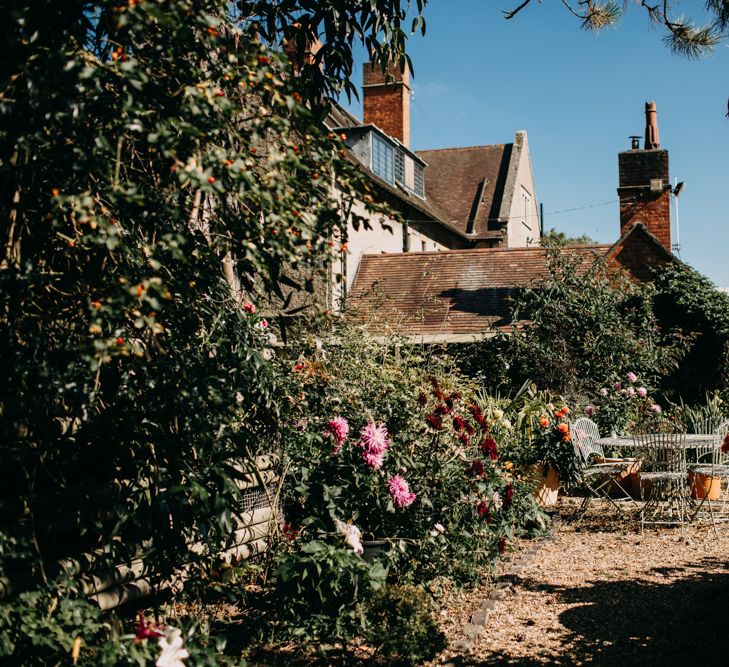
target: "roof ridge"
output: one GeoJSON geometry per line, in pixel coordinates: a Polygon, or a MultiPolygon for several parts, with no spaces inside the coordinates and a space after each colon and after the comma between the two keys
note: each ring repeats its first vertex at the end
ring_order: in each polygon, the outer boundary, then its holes
{"type": "MultiPolygon", "coordinates": [[[[460,254],[481,254],[498,253],[546,251],[548,249],[544,246],[523,246],[519,247],[499,248],[468,248],[441,250],[419,251],[397,252],[365,253],[362,256],[363,259],[367,257],[389,258],[394,257],[407,257],[427,255],[431,255],[446,256],[460,254]]],[[[561,249],[579,250],[588,250],[597,248],[604,249],[612,248],[614,244],[597,244],[592,244],[564,246],[561,249]]]]}
{"type": "Polygon", "coordinates": [[[413,151],[417,154],[419,153],[432,152],[441,152],[463,150],[472,150],[486,148],[490,148],[503,147],[507,145],[513,145],[513,142],[505,142],[507,143],[478,145],[455,147],[440,148],[428,149],[424,149],[413,151]]]}

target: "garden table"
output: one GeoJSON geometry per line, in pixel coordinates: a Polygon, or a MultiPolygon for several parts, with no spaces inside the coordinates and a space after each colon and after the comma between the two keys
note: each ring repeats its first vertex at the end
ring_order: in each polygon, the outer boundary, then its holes
{"type": "MultiPolygon", "coordinates": [[[[690,453],[693,449],[695,464],[701,462],[701,457],[706,455],[707,451],[718,448],[721,444],[721,439],[717,438],[715,434],[702,434],[690,433],[684,435],[679,442],[685,453],[682,466],[685,471],[686,458],[691,458],[690,453]]],[[[651,446],[642,439],[635,439],[631,436],[617,436],[613,435],[597,439],[597,443],[608,449],[617,449],[624,455],[626,451],[639,455],[641,449],[645,450],[651,446]]],[[[706,496],[697,496],[701,500],[697,505],[694,501],[695,497],[684,497],[688,492],[688,486],[676,484],[671,490],[669,496],[680,495],[693,507],[688,520],[693,522],[702,506],[706,496]]]]}
{"type": "MultiPolygon", "coordinates": [[[[642,445],[634,440],[633,436],[619,436],[613,435],[599,438],[596,442],[605,448],[625,450],[626,449],[637,450],[641,449],[642,445]]],[[[711,434],[685,434],[685,439],[682,444],[685,450],[694,449],[705,448],[715,443],[715,435],[711,434]]],[[[714,445],[718,447],[721,443],[714,445]]]]}

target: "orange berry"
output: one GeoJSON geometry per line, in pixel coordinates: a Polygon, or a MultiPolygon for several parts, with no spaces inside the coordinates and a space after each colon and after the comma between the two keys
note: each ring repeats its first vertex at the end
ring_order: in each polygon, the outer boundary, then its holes
{"type": "Polygon", "coordinates": [[[57,188],[53,188],[51,192],[53,197],[58,197],[60,193],[59,189],[57,188]]]}
{"type": "Polygon", "coordinates": [[[344,133],[342,133],[341,132],[340,137],[342,141],[346,141],[347,137],[348,136],[344,133]]]}
{"type": "Polygon", "coordinates": [[[216,180],[215,177],[211,176],[208,179],[208,183],[212,184],[215,183],[216,180]]]}

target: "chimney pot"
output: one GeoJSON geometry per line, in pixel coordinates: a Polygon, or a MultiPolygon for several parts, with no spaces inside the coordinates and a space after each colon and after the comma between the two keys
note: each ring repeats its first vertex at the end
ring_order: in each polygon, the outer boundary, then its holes
{"type": "Polygon", "coordinates": [[[655,101],[645,102],[646,127],[645,130],[645,149],[656,149],[660,148],[659,133],[657,119],[657,109],[655,101]]]}

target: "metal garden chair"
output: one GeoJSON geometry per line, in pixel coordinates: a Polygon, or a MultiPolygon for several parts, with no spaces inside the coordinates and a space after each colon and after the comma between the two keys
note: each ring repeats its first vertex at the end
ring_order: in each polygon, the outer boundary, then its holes
{"type": "Polygon", "coordinates": [[[692,518],[694,518],[708,506],[708,513],[715,533],[717,520],[727,520],[729,481],[729,420],[725,420],[713,430],[713,443],[697,452],[697,462],[688,468],[694,477],[694,484],[696,488],[703,488],[704,494],[694,512],[692,518]],[[719,498],[715,500],[711,498],[713,481],[717,479],[720,485],[719,498]],[[703,480],[696,478],[700,475],[709,480],[709,487],[705,488],[702,484],[703,480]]]}
{"type": "Polygon", "coordinates": [[[642,532],[646,524],[664,524],[679,525],[683,534],[685,523],[690,513],[690,499],[686,458],[685,434],[677,432],[643,434],[634,436],[636,448],[641,451],[643,463],[640,475],[641,497],[646,499],[640,512],[642,532]]]}
{"type": "Polygon", "coordinates": [[[626,473],[635,462],[631,460],[617,459],[607,460],[602,446],[597,442],[600,436],[597,425],[587,417],[582,417],[569,424],[571,438],[579,465],[580,482],[589,492],[585,497],[578,511],[580,517],[584,516],[590,502],[594,498],[607,500],[619,513],[623,511],[617,501],[634,501],[618,478],[622,474],[626,473]],[[615,488],[619,489],[619,498],[613,498],[609,492],[615,488]]]}

